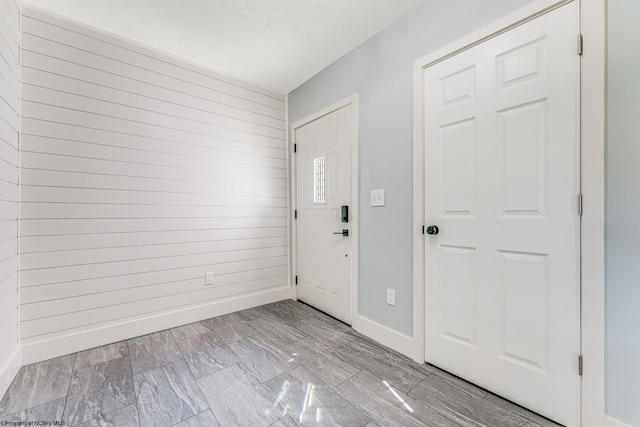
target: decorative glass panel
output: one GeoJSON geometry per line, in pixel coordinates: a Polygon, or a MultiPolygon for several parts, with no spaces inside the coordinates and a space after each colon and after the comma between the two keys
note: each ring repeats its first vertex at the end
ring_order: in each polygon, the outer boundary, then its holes
{"type": "Polygon", "coordinates": [[[314,203],[318,204],[322,204],[326,203],[325,182],[325,157],[321,157],[314,159],[314,203]]]}

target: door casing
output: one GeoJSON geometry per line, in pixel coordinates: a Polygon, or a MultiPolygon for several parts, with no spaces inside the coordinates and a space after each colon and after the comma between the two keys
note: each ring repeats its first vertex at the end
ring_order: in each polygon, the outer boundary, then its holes
{"type": "Polygon", "coordinates": [[[604,183],[605,75],[605,0],[538,0],[533,3],[429,55],[414,62],[414,131],[413,226],[414,230],[413,249],[413,349],[409,356],[420,363],[424,363],[424,278],[424,237],[421,231],[425,224],[424,207],[424,193],[423,98],[424,90],[422,77],[424,68],[430,66],[558,7],[573,1],[580,1],[580,18],[581,32],[586,43],[583,51],[581,69],[581,191],[585,204],[581,220],[581,348],[584,359],[584,373],[581,379],[581,426],[601,426],[605,423],[604,368],[604,183]]]}
{"type": "Polygon", "coordinates": [[[351,189],[352,199],[350,209],[353,216],[351,227],[352,250],[351,255],[352,259],[351,268],[351,318],[353,323],[358,313],[357,306],[358,301],[359,273],[359,156],[359,99],[358,94],[354,94],[291,124],[289,153],[290,163],[290,218],[291,253],[290,258],[290,282],[293,288],[291,297],[297,300],[296,276],[297,272],[297,236],[295,220],[295,212],[297,208],[296,189],[297,167],[294,149],[296,142],[296,129],[348,105],[351,105],[352,116],[351,127],[351,189]]]}

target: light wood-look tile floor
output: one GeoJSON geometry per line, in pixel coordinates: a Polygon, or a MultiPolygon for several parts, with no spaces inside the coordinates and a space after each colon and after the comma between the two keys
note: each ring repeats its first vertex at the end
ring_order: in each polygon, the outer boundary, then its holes
{"type": "Polygon", "coordinates": [[[429,365],[417,363],[361,335],[342,323],[304,304],[288,300],[222,316],[22,367],[0,404],[0,421],[63,421],[68,426],[98,427],[173,426],[185,427],[210,426],[302,426],[315,425],[342,426],[552,426],[556,424],[429,365]]]}

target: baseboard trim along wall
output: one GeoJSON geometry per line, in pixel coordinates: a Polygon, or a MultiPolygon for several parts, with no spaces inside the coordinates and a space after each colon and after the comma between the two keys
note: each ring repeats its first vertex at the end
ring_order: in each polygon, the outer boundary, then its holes
{"type": "Polygon", "coordinates": [[[291,298],[293,287],[287,286],[222,299],[167,312],[162,312],[155,315],[148,315],[92,328],[85,328],[81,330],[66,334],[39,340],[35,337],[22,340],[22,361],[25,365],[124,340],[202,320],[291,298]]]}
{"type": "Polygon", "coordinates": [[[0,367],[0,397],[4,395],[8,389],[19,370],[22,364],[22,349],[18,346],[13,353],[4,366],[0,367]]]}
{"type": "Polygon", "coordinates": [[[407,336],[359,315],[354,318],[352,327],[360,333],[414,360],[419,363],[424,363],[424,360],[420,360],[421,356],[416,353],[416,344],[414,338],[407,336]]]}

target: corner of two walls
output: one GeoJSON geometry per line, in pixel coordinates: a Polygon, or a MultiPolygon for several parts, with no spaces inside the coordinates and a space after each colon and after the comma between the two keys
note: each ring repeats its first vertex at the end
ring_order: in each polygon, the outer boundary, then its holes
{"type": "Polygon", "coordinates": [[[18,311],[18,216],[19,145],[20,115],[19,94],[20,87],[19,78],[20,7],[18,0],[7,0],[0,3],[0,397],[4,394],[18,371],[22,362],[18,331],[19,316],[18,311]]]}
{"type": "Polygon", "coordinates": [[[285,132],[285,96],[219,75],[104,32],[25,6],[22,19],[22,106],[20,240],[20,292],[21,338],[25,364],[290,297],[288,266],[287,179],[285,132]],[[214,272],[213,285],[205,285],[205,272],[214,272]]]}

